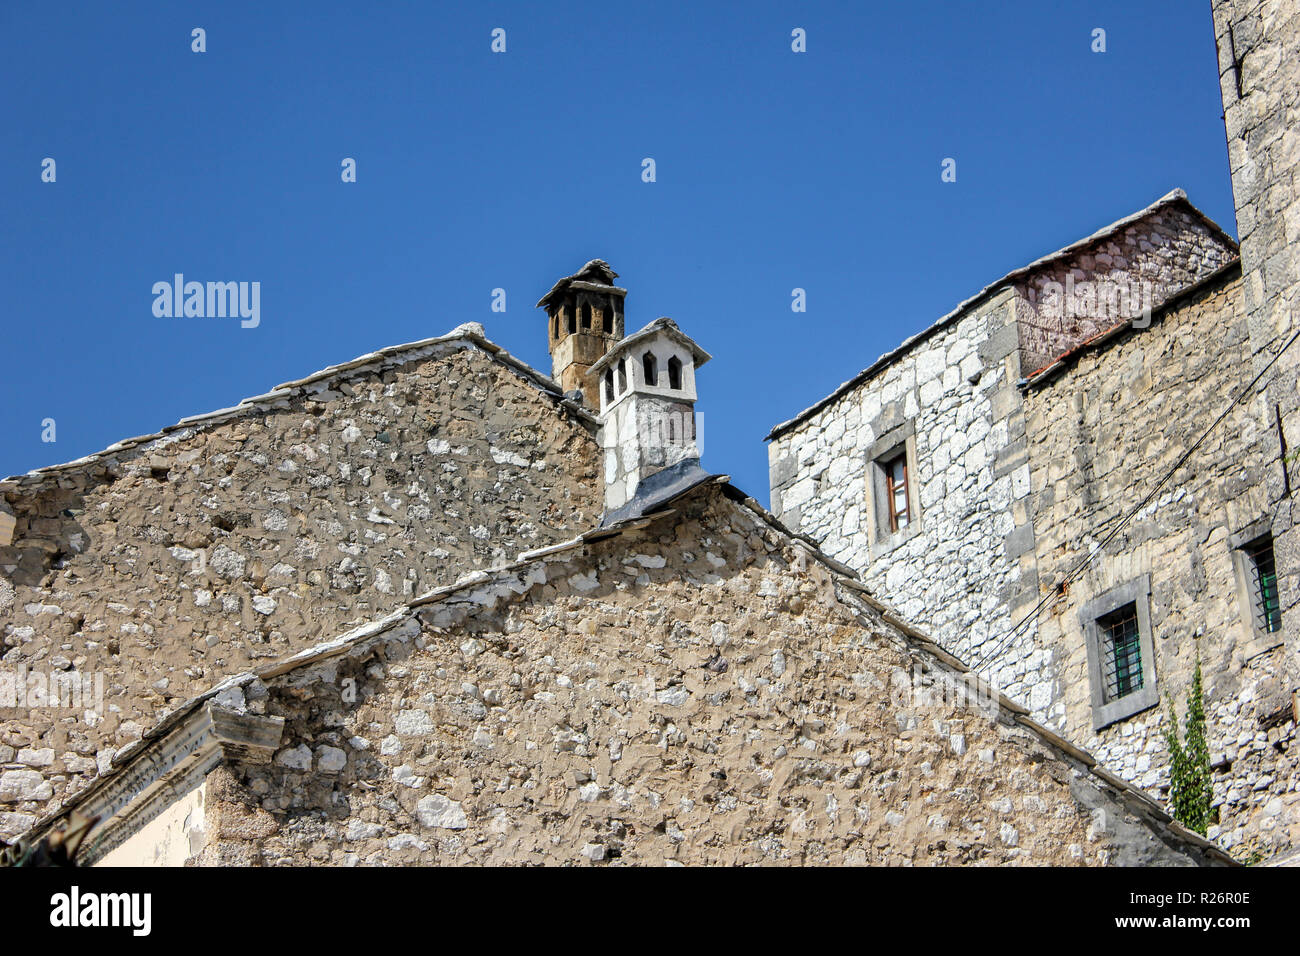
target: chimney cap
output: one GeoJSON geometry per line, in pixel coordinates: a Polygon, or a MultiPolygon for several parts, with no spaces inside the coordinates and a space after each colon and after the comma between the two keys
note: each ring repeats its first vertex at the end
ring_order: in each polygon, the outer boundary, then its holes
{"type": "Polygon", "coordinates": [[[538,301],[536,308],[548,308],[551,302],[561,293],[571,288],[609,292],[626,296],[627,290],[611,284],[619,276],[604,260],[594,259],[589,261],[575,274],[562,278],[555,283],[549,292],[538,301]]]}
{"type": "Polygon", "coordinates": [[[690,352],[694,366],[699,368],[713,357],[681,330],[672,318],[660,317],[633,334],[623,339],[611,347],[609,351],[590,367],[589,374],[596,375],[609,367],[621,357],[633,350],[640,344],[660,334],[674,341],[690,352]]]}

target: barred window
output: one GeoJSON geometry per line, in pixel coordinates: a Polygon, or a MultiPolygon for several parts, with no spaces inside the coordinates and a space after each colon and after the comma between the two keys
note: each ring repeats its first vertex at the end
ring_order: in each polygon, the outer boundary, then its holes
{"type": "Polygon", "coordinates": [[[1254,626],[1263,633],[1275,633],[1281,630],[1281,612],[1275,561],[1271,535],[1266,535],[1246,545],[1243,549],[1248,562],[1254,626]]]}
{"type": "Polygon", "coordinates": [[[1103,645],[1103,678],[1106,701],[1116,701],[1142,688],[1144,684],[1140,629],[1136,604],[1131,602],[1098,620],[1098,627],[1102,635],[1103,645]]]}
{"type": "Polygon", "coordinates": [[[1159,704],[1157,664],[1150,604],[1151,582],[1149,573],[1107,590],[1088,601],[1078,613],[1085,634],[1094,730],[1100,730],[1159,704]]]}

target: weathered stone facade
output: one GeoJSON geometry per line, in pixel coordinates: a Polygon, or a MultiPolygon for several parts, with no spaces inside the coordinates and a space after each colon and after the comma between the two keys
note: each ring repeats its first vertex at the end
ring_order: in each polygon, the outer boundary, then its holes
{"type": "Polygon", "coordinates": [[[1243,309],[1247,315],[1254,371],[1261,373],[1275,361],[1265,377],[1275,443],[1288,448],[1289,461],[1277,461],[1267,475],[1283,622],[1292,688],[1300,689],[1300,519],[1294,494],[1300,478],[1294,451],[1300,442],[1300,344],[1293,344],[1300,325],[1300,190],[1296,172],[1300,167],[1300,0],[1214,0],[1212,5],[1230,166],[1244,275],[1243,309]]]}
{"type": "MultiPolygon", "coordinates": [[[[1286,677],[1282,634],[1257,632],[1234,555],[1234,541],[1242,530],[1266,522],[1277,503],[1269,496],[1267,475],[1277,462],[1276,440],[1262,393],[1229,408],[1251,374],[1248,320],[1239,308],[1242,281],[1234,268],[1158,315],[1148,330],[1129,329],[1074,356],[1027,384],[1026,403],[1037,573],[1044,593],[1055,597],[1039,620],[1034,653],[1046,662],[1043,675],[1050,678],[1051,701],[1038,707],[1067,738],[1086,747],[1114,771],[1154,793],[1169,787],[1168,754],[1162,735],[1166,695],[1173,695],[1181,715],[1198,655],[1203,666],[1218,823],[1212,834],[1241,859],[1262,858],[1300,842],[1300,767],[1291,689],[1286,677]],[[1143,581],[1154,660],[1142,662],[1149,699],[1138,712],[1097,729],[1096,677],[1089,672],[1087,608],[1104,593],[1143,581]],[[1112,537],[1116,525],[1185,456],[1220,413],[1229,415],[1132,521],[1112,537]],[[1061,594],[1057,587],[1080,563],[1086,567],[1061,594]]],[[[1014,665],[999,656],[988,672],[993,677],[1014,665]]]]}
{"type": "Polygon", "coordinates": [[[1028,465],[1023,459],[1024,430],[1015,383],[1019,379],[1018,342],[1012,316],[1014,293],[1005,290],[943,327],[866,382],[771,441],[772,509],[784,522],[815,539],[824,551],[863,573],[865,580],[897,607],[901,616],[926,630],[960,656],[1001,635],[1009,624],[1008,598],[1021,592],[1031,601],[1037,587],[1003,543],[1026,518],[1022,503],[1029,492],[1028,465]],[[877,513],[871,473],[873,460],[909,443],[914,450],[912,501],[920,513],[908,528],[892,535],[877,513]]]}
{"type": "MultiPolygon", "coordinates": [[[[716,484],[698,489],[656,520],[530,558],[420,599],[410,609],[226,688],[214,698],[257,720],[284,720],[279,749],[268,763],[229,759],[206,777],[203,824],[183,831],[202,864],[714,864],[775,863],[1177,865],[1222,862],[1209,845],[1169,822],[1154,805],[1027,720],[1005,701],[976,702],[951,693],[963,674],[942,651],[889,622],[859,584],[835,571],[753,505],[716,484]]],[[[143,853],[127,844],[118,857],[143,853]]]]}
{"type": "MultiPolygon", "coordinates": [[[[1039,597],[1029,499],[1029,464],[1019,379],[1044,364],[1045,349],[1074,347],[1104,326],[1098,318],[1078,318],[1047,308],[1049,283],[1107,290],[1150,286],[1152,307],[1232,261],[1236,252],[1231,240],[1175,191],[1146,209],[1003,278],[792,421],[776,427],[769,436],[772,509],[784,521],[816,540],[827,553],[855,568],[910,621],[930,632],[954,653],[973,660],[995,647],[1039,597]],[[891,534],[880,518],[880,490],[871,488],[874,462],[898,448],[906,448],[912,466],[912,520],[907,528],[891,534]]],[[[1004,659],[1014,662],[1004,689],[1049,720],[1050,680],[1030,633],[1017,640],[1004,659]]]]}
{"type": "Polygon", "coordinates": [[[229,674],[309,645],[353,623],[380,616],[419,593],[529,548],[548,545],[595,524],[602,510],[601,462],[591,416],[562,402],[555,385],[523,367],[469,326],[448,337],[369,356],[142,442],[0,484],[14,521],[12,544],[0,548],[0,671],[100,676],[104,690],[103,713],[47,707],[0,708],[0,836],[14,836],[108,765],[111,755],[155,722],[160,712],[229,674]]]}
{"type": "MultiPolygon", "coordinates": [[[[1266,280],[1233,263],[1231,240],[1175,197],[1001,281],[770,436],[773,510],[859,571],[871,586],[1048,725],[1094,750],[1124,777],[1157,791],[1168,791],[1168,754],[1161,735],[1163,694],[1185,699],[1198,649],[1203,660],[1215,770],[1216,837],[1240,859],[1268,858],[1300,840],[1300,773],[1296,750],[1295,589],[1298,565],[1289,549],[1291,486],[1283,462],[1287,409],[1294,400],[1296,376],[1285,355],[1267,392],[1249,396],[1125,532],[1098,550],[1098,544],[1277,353],[1290,320],[1277,318],[1278,306],[1242,307],[1266,280]],[[1097,628],[1107,601],[1140,609],[1147,684],[1123,706],[1107,698],[1097,628]],[[1118,299],[1137,282],[1152,281],[1154,326],[1141,313],[1060,322],[1061,310],[1044,309],[1067,283],[1119,284],[1124,267],[1131,270],[1118,299]],[[1285,633],[1261,633],[1253,625],[1242,543],[1272,529],[1285,633]],[[906,448],[912,514],[906,527],[883,533],[878,461],[906,448]],[[1066,572],[1086,564],[1084,577],[1066,582],[1066,572]],[[1262,332],[1260,311],[1273,317],[1262,332]]],[[[1279,248],[1269,269],[1290,261],[1279,248]]],[[[1270,194],[1281,203],[1290,181],[1270,194]]]]}

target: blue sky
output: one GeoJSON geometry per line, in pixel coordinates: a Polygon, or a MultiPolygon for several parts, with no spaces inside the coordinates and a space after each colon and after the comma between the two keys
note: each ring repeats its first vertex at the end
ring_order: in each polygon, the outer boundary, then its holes
{"type": "Polygon", "coordinates": [[[5,366],[0,379],[0,475],[66,461],[369,351],[480,321],[498,344],[549,373],[544,316],[532,306],[557,278],[598,257],[609,261],[628,290],[628,331],[668,314],[716,357],[699,375],[704,464],[767,501],[766,433],[996,277],[1182,187],[1202,210],[1235,235],[1209,0],[873,4],[835,3],[256,3],[4,4],[0,9],[0,88],[6,92],[0,167],[0,258],[5,366]],[[261,282],[261,325],[245,329],[235,319],[155,318],[151,286],[179,272],[192,279],[261,282]],[[340,182],[342,158],[357,159],[357,183],[340,182]],[[1090,52],[1093,28],[1107,30],[1107,53],[1090,52]],[[957,159],[957,182],[940,182],[943,158],[957,159]],[[807,53],[791,52],[793,28],[807,30],[807,53]],[[806,289],[807,313],[790,311],[793,288],[806,289]],[[191,52],[192,28],[205,29],[207,53],[191,52]],[[57,182],[41,182],[43,158],[56,159],[57,182]],[[495,27],[506,29],[506,53],[489,50],[495,27]],[[655,159],[657,182],[641,182],[643,158],[655,159]],[[496,287],[506,289],[506,313],[489,310],[496,287]],[[56,420],[56,443],[41,442],[45,418],[56,420]]]}

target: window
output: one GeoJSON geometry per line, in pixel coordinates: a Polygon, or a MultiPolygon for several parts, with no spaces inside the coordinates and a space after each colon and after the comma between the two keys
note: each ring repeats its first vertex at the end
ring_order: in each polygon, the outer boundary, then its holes
{"type": "Polygon", "coordinates": [[[614,330],[614,311],[612,302],[605,306],[602,315],[602,322],[604,334],[613,334],[614,330]]]}
{"type": "Polygon", "coordinates": [[[643,367],[645,384],[649,386],[655,386],[657,383],[657,361],[652,352],[646,352],[643,356],[643,367]]]}
{"type": "Polygon", "coordinates": [[[871,445],[867,452],[867,510],[870,522],[869,536],[873,555],[880,556],[901,545],[921,531],[921,515],[919,504],[920,485],[916,451],[914,422],[906,421],[887,431],[871,445]]]}
{"type": "Polygon", "coordinates": [[[1107,702],[1118,700],[1142,688],[1143,678],[1140,638],[1136,604],[1130,603],[1116,611],[1104,616],[1098,621],[1103,643],[1103,688],[1107,702]]]}
{"type": "Polygon", "coordinates": [[[668,360],[669,388],[675,390],[680,390],[682,387],[682,363],[675,355],[668,360]]]}
{"type": "Polygon", "coordinates": [[[1279,634],[1282,626],[1280,595],[1278,584],[1272,536],[1269,519],[1261,519],[1229,539],[1237,572],[1239,597],[1243,616],[1256,636],[1279,634]]]}
{"type": "Polygon", "coordinates": [[[614,374],[612,369],[605,371],[604,380],[604,390],[605,400],[607,404],[613,402],[615,397],[614,390],[614,374]]]}
{"type": "Polygon", "coordinates": [[[1087,603],[1079,613],[1086,640],[1094,727],[1096,731],[1159,704],[1159,697],[1156,685],[1154,648],[1149,614],[1150,576],[1145,574],[1139,579],[1111,589],[1087,603]]]}
{"type": "Polygon", "coordinates": [[[590,330],[592,326],[592,309],[589,303],[584,302],[581,307],[581,325],[584,330],[590,330]]]}
{"type": "Polygon", "coordinates": [[[571,305],[569,308],[565,310],[567,314],[567,332],[571,334],[577,332],[576,321],[576,314],[571,305]]]}
{"type": "Polygon", "coordinates": [[[891,534],[907,527],[911,519],[908,486],[908,472],[905,452],[900,454],[884,464],[889,524],[891,534]]]}
{"type": "Polygon", "coordinates": [[[1271,535],[1266,535],[1245,546],[1243,550],[1247,559],[1250,582],[1252,619],[1255,628],[1262,633],[1278,633],[1281,629],[1281,612],[1275,561],[1271,535]]]}
{"type": "Polygon", "coordinates": [[[620,359],[617,366],[617,388],[619,395],[626,391],[627,385],[625,359],[620,359]]]}

